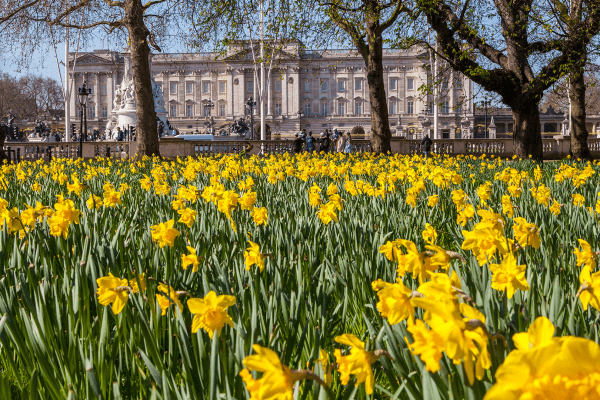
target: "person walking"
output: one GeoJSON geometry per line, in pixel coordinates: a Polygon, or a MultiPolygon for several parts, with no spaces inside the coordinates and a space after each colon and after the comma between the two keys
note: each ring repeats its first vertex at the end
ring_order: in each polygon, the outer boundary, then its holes
{"type": "Polygon", "coordinates": [[[311,153],[315,151],[315,139],[312,135],[312,131],[309,131],[308,135],[306,138],[306,148],[309,153],[311,153]]]}
{"type": "Polygon", "coordinates": [[[426,158],[429,158],[431,148],[432,144],[432,140],[429,137],[429,135],[425,135],[422,140],[421,142],[421,146],[425,155],[426,158]]]}
{"type": "Polygon", "coordinates": [[[329,134],[326,129],[326,131],[325,132],[321,134],[320,143],[320,151],[323,152],[328,153],[329,151],[330,145],[330,141],[329,134]]]}
{"type": "Polygon", "coordinates": [[[299,154],[302,150],[303,142],[303,138],[298,135],[300,134],[296,133],[295,135],[295,139],[293,141],[293,148],[294,154],[299,154]]]}
{"type": "Polygon", "coordinates": [[[336,143],[336,152],[341,153],[344,151],[345,146],[347,138],[345,134],[343,133],[337,138],[336,143]]]}
{"type": "Polygon", "coordinates": [[[344,153],[349,153],[353,152],[353,148],[351,135],[350,132],[346,132],[345,137],[346,135],[346,138],[344,148],[344,153]]]}

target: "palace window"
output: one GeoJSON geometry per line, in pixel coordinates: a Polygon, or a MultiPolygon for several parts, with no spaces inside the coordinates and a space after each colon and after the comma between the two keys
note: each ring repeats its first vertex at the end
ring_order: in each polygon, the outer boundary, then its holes
{"type": "Polygon", "coordinates": [[[444,113],[449,113],[449,101],[444,101],[444,102],[441,108],[441,112],[444,113]]]}
{"type": "Polygon", "coordinates": [[[107,95],[107,86],[106,84],[102,84],[101,87],[101,95],[107,95]]]}
{"type": "Polygon", "coordinates": [[[177,83],[175,82],[171,82],[170,85],[170,94],[173,95],[177,94],[177,83]]]}
{"type": "Polygon", "coordinates": [[[225,103],[221,103],[219,106],[219,116],[223,117],[226,116],[226,105],[225,103]]]}
{"type": "Polygon", "coordinates": [[[107,106],[105,105],[103,106],[102,107],[102,118],[107,118],[108,113],[107,106]]]}
{"type": "Polygon", "coordinates": [[[307,115],[311,115],[311,104],[305,104],[305,110],[304,115],[309,116],[307,115]]]}
{"type": "Polygon", "coordinates": [[[203,81],[203,93],[207,93],[206,94],[210,92],[210,83],[209,81],[205,81],[204,83],[203,81]]]}
{"type": "Polygon", "coordinates": [[[187,104],[186,107],[186,116],[188,117],[192,117],[193,115],[193,105],[191,104],[187,104]]]}
{"type": "Polygon", "coordinates": [[[170,116],[172,117],[176,117],[177,113],[177,106],[175,105],[171,105],[170,108],[170,116]]]}
{"type": "Polygon", "coordinates": [[[408,78],[407,81],[407,89],[409,90],[413,90],[414,88],[414,78],[408,78]]]}
{"type": "Polygon", "coordinates": [[[90,85],[89,88],[90,94],[93,95],[94,95],[95,91],[94,90],[94,85],[90,85]]]}
{"type": "Polygon", "coordinates": [[[338,104],[338,115],[344,115],[345,113],[345,105],[343,101],[339,101],[338,104]]]}
{"type": "Polygon", "coordinates": [[[407,113],[410,114],[414,114],[414,102],[412,101],[408,101],[407,104],[407,113]]]}
{"type": "Polygon", "coordinates": [[[389,110],[389,114],[396,114],[396,102],[394,101],[390,101],[389,110]]]}
{"type": "Polygon", "coordinates": [[[280,103],[276,103],[275,106],[275,111],[276,115],[281,115],[282,113],[282,108],[280,103]]]}
{"type": "Polygon", "coordinates": [[[311,90],[311,84],[309,80],[308,80],[306,81],[305,82],[305,92],[310,92],[311,90]]]}
{"type": "Polygon", "coordinates": [[[94,105],[91,105],[89,108],[89,115],[91,119],[96,118],[96,114],[95,110],[96,110],[94,105]]]}
{"type": "Polygon", "coordinates": [[[389,86],[390,90],[396,90],[396,86],[397,80],[396,78],[390,78],[389,82],[389,86]]]}
{"type": "Polygon", "coordinates": [[[219,84],[219,93],[225,93],[226,91],[226,82],[224,81],[220,81],[219,84]]]}
{"type": "Polygon", "coordinates": [[[193,82],[186,82],[186,94],[192,94],[193,92],[193,82]]]}
{"type": "Polygon", "coordinates": [[[247,92],[249,93],[253,93],[253,81],[247,81],[247,92]]]}
{"type": "Polygon", "coordinates": [[[344,92],[345,90],[345,80],[339,80],[338,83],[338,91],[340,92],[344,92]]]}
{"type": "Polygon", "coordinates": [[[277,79],[275,83],[275,91],[277,92],[281,92],[282,90],[282,84],[280,79],[277,79]]]}
{"type": "Polygon", "coordinates": [[[360,91],[362,90],[362,80],[360,79],[355,79],[355,90],[360,91]]]}
{"type": "Polygon", "coordinates": [[[321,103],[321,115],[327,115],[328,113],[328,104],[326,103],[321,103]]]}
{"type": "Polygon", "coordinates": [[[328,90],[328,81],[322,81],[321,84],[321,91],[323,92],[327,92],[328,90]]]}
{"type": "Polygon", "coordinates": [[[359,115],[362,114],[362,101],[359,101],[359,100],[355,102],[355,114],[359,115]]]}

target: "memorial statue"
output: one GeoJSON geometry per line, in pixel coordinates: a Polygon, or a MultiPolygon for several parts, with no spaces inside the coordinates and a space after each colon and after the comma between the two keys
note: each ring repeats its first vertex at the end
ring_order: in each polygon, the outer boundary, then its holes
{"type": "Polygon", "coordinates": [[[210,135],[214,134],[214,120],[212,116],[209,117],[207,116],[204,123],[205,130],[204,133],[206,134],[210,134],[210,135]]]}
{"type": "Polygon", "coordinates": [[[116,110],[120,109],[122,104],[122,93],[121,86],[117,84],[115,92],[115,96],[113,104],[113,109],[116,110]]]}
{"type": "Polygon", "coordinates": [[[9,110],[8,119],[8,127],[11,128],[13,127],[13,123],[15,118],[14,113],[13,115],[12,110],[9,110]]]}

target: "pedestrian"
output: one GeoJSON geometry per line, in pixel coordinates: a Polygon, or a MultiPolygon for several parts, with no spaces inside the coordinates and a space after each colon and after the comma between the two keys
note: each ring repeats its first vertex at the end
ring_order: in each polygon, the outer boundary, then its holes
{"type": "Polygon", "coordinates": [[[347,138],[345,134],[343,133],[337,138],[336,143],[336,150],[338,153],[342,153],[344,151],[346,143],[347,138]]]}
{"type": "Polygon", "coordinates": [[[349,153],[353,152],[354,148],[353,150],[352,140],[351,137],[350,132],[346,132],[346,139],[344,149],[344,153],[349,153]]]}
{"type": "Polygon", "coordinates": [[[431,148],[432,144],[432,140],[428,137],[430,136],[426,134],[423,138],[421,142],[421,146],[425,155],[426,158],[429,158],[431,148]]]}
{"type": "Polygon", "coordinates": [[[299,135],[298,133],[295,134],[295,138],[293,141],[293,148],[294,154],[297,154],[301,152],[302,150],[303,140],[299,135]]]}
{"type": "Polygon", "coordinates": [[[308,135],[306,138],[306,148],[309,153],[311,153],[315,151],[315,138],[311,135],[313,135],[312,131],[310,131],[309,130],[308,135]]]}
{"type": "Polygon", "coordinates": [[[325,132],[321,134],[320,143],[320,151],[323,152],[327,153],[329,152],[330,144],[330,139],[327,130],[325,132]]]}

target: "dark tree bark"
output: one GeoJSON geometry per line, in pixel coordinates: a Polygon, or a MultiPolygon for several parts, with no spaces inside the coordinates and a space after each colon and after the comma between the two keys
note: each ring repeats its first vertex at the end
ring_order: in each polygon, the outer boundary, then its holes
{"type": "Polygon", "coordinates": [[[390,142],[391,136],[383,70],[383,32],[394,23],[402,12],[409,12],[404,7],[401,0],[390,1],[384,5],[380,0],[362,0],[359,7],[352,9],[343,6],[339,3],[326,3],[328,10],[328,15],[334,23],[349,35],[354,45],[364,60],[367,71],[367,78],[371,111],[371,143],[374,153],[386,153],[391,150],[390,142]],[[393,11],[387,20],[382,21],[381,10],[393,6],[393,11]]]}
{"type": "Polygon", "coordinates": [[[453,69],[461,72],[487,90],[498,93],[504,103],[511,107],[515,121],[514,142],[516,155],[522,158],[531,157],[537,160],[543,159],[543,151],[538,106],[545,90],[565,74],[575,60],[580,58],[581,48],[576,45],[581,43],[584,49],[592,38],[600,29],[600,2],[596,0],[589,0],[587,16],[571,26],[571,34],[555,40],[529,42],[528,34],[529,22],[533,11],[532,0],[517,2],[509,0],[494,0],[500,18],[504,49],[500,50],[485,41],[476,27],[470,25],[465,16],[470,2],[466,2],[459,17],[445,0],[417,0],[420,10],[424,12],[432,28],[437,32],[441,50],[441,55],[453,69]],[[530,56],[557,52],[552,58],[535,73],[530,63],[530,56]],[[496,65],[493,69],[486,69],[472,58],[476,52],[496,65]]]}
{"type": "Polygon", "coordinates": [[[369,35],[368,54],[365,60],[367,71],[367,80],[368,84],[371,109],[371,143],[373,151],[377,153],[386,153],[391,150],[390,142],[391,138],[391,133],[389,123],[389,118],[384,80],[383,67],[383,39],[381,35],[371,34],[371,32],[377,32],[378,21],[370,21],[368,28],[369,35]]]}
{"type": "Polygon", "coordinates": [[[160,155],[159,146],[159,141],[156,124],[156,114],[154,106],[149,60],[150,50],[148,43],[150,33],[144,22],[144,9],[140,0],[125,0],[125,12],[126,16],[124,22],[129,34],[132,69],[136,100],[136,121],[137,157],[160,155]]]}
{"type": "MultiPolygon", "coordinates": [[[[574,158],[580,158],[586,160],[590,160],[593,158],[589,150],[587,141],[588,137],[588,132],[586,126],[586,111],[585,106],[586,86],[584,80],[584,67],[585,63],[578,63],[573,69],[570,75],[570,87],[569,94],[571,102],[571,130],[570,135],[571,153],[574,158]]],[[[584,48],[583,53],[586,53],[584,48]]]]}

